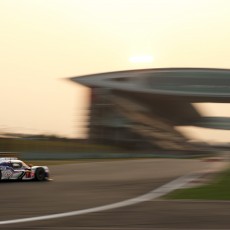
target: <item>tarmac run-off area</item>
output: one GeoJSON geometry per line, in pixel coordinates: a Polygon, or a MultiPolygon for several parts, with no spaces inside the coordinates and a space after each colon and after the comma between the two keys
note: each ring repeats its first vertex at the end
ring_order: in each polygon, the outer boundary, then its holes
{"type": "Polygon", "coordinates": [[[52,174],[53,181],[44,183],[26,182],[9,182],[1,183],[1,190],[2,194],[1,202],[0,229],[149,229],[159,228],[170,229],[230,229],[230,202],[184,201],[172,201],[154,200],[174,189],[191,183],[203,174],[220,168],[220,162],[197,160],[161,159],[145,159],[141,160],[127,160],[84,163],[54,166],[50,167],[52,174]]]}

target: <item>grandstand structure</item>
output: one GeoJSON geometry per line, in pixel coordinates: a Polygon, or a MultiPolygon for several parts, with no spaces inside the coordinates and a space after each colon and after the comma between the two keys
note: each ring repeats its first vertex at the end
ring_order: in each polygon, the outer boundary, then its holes
{"type": "Polygon", "coordinates": [[[230,103],[230,70],[224,69],[196,68],[160,68],[156,69],[150,69],[132,70],[95,74],[70,78],[72,81],[83,85],[89,87],[91,94],[91,98],[89,122],[89,137],[90,141],[100,143],[107,143],[135,148],[146,148],[153,147],[157,149],[183,151],[195,150],[200,147],[193,144],[181,133],[174,128],[178,126],[195,126],[219,129],[225,129],[230,128],[230,119],[218,117],[212,118],[202,116],[193,105],[193,103],[211,102],[218,103],[230,103]]]}

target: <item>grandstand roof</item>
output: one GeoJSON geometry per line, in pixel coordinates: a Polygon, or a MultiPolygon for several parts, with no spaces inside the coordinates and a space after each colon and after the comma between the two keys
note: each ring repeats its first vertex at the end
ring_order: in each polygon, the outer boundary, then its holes
{"type": "Polygon", "coordinates": [[[159,68],[157,69],[150,69],[132,70],[112,72],[88,75],[70,78],[71,80],[90,87],[100,87],[114,89],[129,92],[155,94],[165,96],[169,95],[174,96],[197,98],[206,101],[208,97],[211,101],[226,102],[230,102],[230,70],[226,69],[200,68],[159,68]]]}

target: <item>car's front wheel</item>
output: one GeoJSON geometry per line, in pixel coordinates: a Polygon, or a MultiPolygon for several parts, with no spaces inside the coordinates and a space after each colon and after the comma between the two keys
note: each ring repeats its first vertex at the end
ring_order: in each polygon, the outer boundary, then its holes
{"type": "Polygon", "coordinates": [[[45,173],[46,175],[44,168],[40,167],[41,168],[37,168],[35,172],[35,180],[38,181],[44,181],[45,179],[45,173]]]}
{"type": "Polygon", "coordinates": [[[2,172],[0,170],[0,182],[2,178],[2,172]]]}

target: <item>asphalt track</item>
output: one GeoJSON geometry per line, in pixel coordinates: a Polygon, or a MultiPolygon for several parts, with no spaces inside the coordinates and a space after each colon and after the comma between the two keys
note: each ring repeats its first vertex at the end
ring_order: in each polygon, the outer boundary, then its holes
{"type": "MultiPolygon", "coordinates": [[[[182,175],[209,167],[212,162],[205,162],[197,160],[155,159],[147,159],[143,160],[130,160],[86,163],[56,166],[50,167],[54,181],[41,183],[33,182],[13,182],[1,183],[1,198],[0,221],[40,216],[93,208],[122,201],[142,195],[182,175]]],[[[230,229],[230,203],[226,202],[195,202],[185,201],[181,202],[163,201],[147,201],[136,205],[105,211],[70,217],[40,221],[21,223],[6,225],[0,225],[0,229],[161,229],[230,229]]]]}

